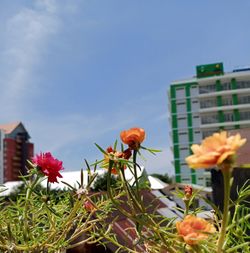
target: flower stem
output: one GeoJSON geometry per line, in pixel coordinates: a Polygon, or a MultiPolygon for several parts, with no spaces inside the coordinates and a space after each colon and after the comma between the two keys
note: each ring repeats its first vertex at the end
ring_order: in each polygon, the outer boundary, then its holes
{"type": "Polygon", "coordinates": [[[135,179],[136,191],[136,195],[138,199],[139,197],[139,185],[137,171],[136,156],[137,158],[137,150],[134,150],[133,155],[133,159],[134,175],[135,179]]]}
{"type": "Polygon", "coordinates": [[[187,216],[189,212],[189,208],[190,200],[188,199],[184,199],[185,207],[185,208],[184,216],[187,216]]]}
{"type": "Polygon", "coordinates": [[[228,222],[229,214],[228,216],[229,211],[229,207],[230,191],[230,185],[231,171],[231,167],[225,166],[225,167],[221,169],[223,175],[224,183],[224,202],[223,209],[222,224],[220,234],[217,245],[217,253],[221,253],[223,249],[223,245],[225,240],[226,234],[226,230],[228,222]]]}

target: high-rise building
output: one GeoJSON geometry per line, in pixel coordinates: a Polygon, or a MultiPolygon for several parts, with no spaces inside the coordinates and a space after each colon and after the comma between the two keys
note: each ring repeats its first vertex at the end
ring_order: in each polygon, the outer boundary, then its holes
{"type": "Polygon", "coordinates": [[[228,73],[224,73],[222,62],[213,64],[201,65],[196,67],[196,76],[192,78],[184,80],[171,82],[169,96],[169,105],[171,116],[171,133],[173,145],[172,147],[174,159],[173,163],[175,170],[175,176],[176,182],[200,184],[206,186],[210,186],[210,172],[202,169],[196,170],[189,169],[184,158],[191,154],[190,147],[193,143],[200,143],[203,138],[223,129],[228,130],[243,128],[250,128],[250,68],[243,68],[234,70],[228,73]]]}
{"type": "Polygon", "coordinates": [[[34,144],[29,142],[30,137],[28,133],[21,122],[16,122],[18,123],[6,124],[0,125],[0,184],[9,181],[13,181],[20,180],[19,177],[20,175],[24,175],[27,173],[26,169],[26,165],[27,159],[29,159],[33,156],[34,144]]]}

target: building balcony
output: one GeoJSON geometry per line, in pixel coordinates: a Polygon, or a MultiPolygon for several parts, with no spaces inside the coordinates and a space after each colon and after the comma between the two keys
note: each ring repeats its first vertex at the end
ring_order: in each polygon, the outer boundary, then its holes
{"type": "Polygon", "coordinates": [[[16,138],[16,143],[23,143],[25,141],[21,138],[16,138]]]}
{"type": "Polygon", "coordinates": [[[214,107],[204,108],[200,108],[199,112],[200,114],[205,113],[213,112],[217,111],[221,111],[238,109],[246,109],[250,108],[250,104],[238,104],[236,105],[226,105],[218,107],[219,106],[214,107]]]}
{"type": "Polygon", "coordinates": [[[250,93],[250,88],[243,88],[239,89],[226,90],[211,92],[199,94],[198,97],[199,99],[204,98],[212,97],[223,96],[235,94],[245,94],[250,93]]]}
{"type": "Polygon", "coordinates": [[[16,161],[21,161],[21,157],[17,156],[14,156],[12,159],[16,161]]]}
{"type": "Polygon", "coordinates": [[[241,121],[237,121],[225,122],[215,123],[205,124],[201,124],[200,128],[203,129],[209,129],[214,128],[225,127],[229,126],[227,127],[238,125],[243,126],[250,125],[250,120],[243,120],[241,121]]]}
{"type": "Polygon", "coordinates": [[[21,168],[22,165],[21,162],[17,162],[13,161],[12,164],[12,166],[16,168],[16,167],[21,168]]]}

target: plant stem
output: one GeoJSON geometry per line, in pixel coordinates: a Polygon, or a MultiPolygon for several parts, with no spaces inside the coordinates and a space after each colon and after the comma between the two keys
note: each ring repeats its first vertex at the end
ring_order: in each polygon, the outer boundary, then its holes
{"type": "Polygon", "coordinates": [[[137,173],[137,167],[136,162],[137,150],[134,150],[133,155],[133,159],[134,175],[135,179],[136,191],[137,198],[139,198],[139,185],[137,173]]]}
{"type": "Polygon", "coordinates": [[[231,170],[231,166],[223,166],[221,170],[223,175],[224,183],[224,202],[223,209],[222,224],[220,234],[217,245],[217,253],[221,253],[223,249],[223,245],[225,240],[226,235],[226,231],[228,222],[229,214],[228,216],[229,211],[229,207],[230,191],[230,186],[231,170]]]}
{"type": "MultiPolygon", "coordinates": [[[[185,207],[184,217],[188,215],[189,211],[189,207],[190,201],[189,199],[184,199],[185,207]]],[[[184,196],[184,198],[185,198],[185,197],[184,196]]]]}

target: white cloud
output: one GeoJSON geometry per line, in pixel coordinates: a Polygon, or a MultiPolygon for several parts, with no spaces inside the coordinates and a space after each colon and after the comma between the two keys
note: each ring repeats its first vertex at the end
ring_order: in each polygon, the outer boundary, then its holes
{"type": "Polygon", "coordinates": [[[100,115],[94,116],[87,116],[76,114],[69,114],[71,115],[66,115],[55,117],[52,120],[50,117],[44,118],[33,118],[28,125],[24,125],[29,129],[33,130],[29,133],[32,135],[32,139],[36,144],[36,149],[38,152],[42,150],[49,150],[52,152],[56,151],[57,152],[71,144],[76,143],[76,144],[91,143],[97,142],[99,137],[108,133],[116,130],[120,130],[124,125],[129,123],[132,120],[128,118],[124,119],[117,116],[117,118],[113,120],[112,124],[109,123],[109,119],[100,115]]]}
{"type": "Polygon", "coordinates": [[[163,120],[167,122],[167,121],[169,117],[169,113],[167,112],[165,113],[164,113],[160,115],[155,118],[155,121],[163,121],[163,120]]]}
{"type": "Polygon", "coordinates": [[[46,48],[47,43],[52,35],[58,32],[60,25],[60,21],[56,13],[56,5],[54,1],[50,0],[44,1],[37,1],[35,7],[31,8],[24,7],[12,16],[6,21],[6,29],[2,35],[5,39],[5,45],[1,53],[1,58],[0,63],[2,67],[1,73],[2,77],[0,83],[1,87],[0,104],[0,110],[1,114],[12,115],[15,117],[22,117],[22,109],[24,109],[29,97],[34,94],[37,88],[35,82],[34,70],[42,60],[42,54],[46,48]],[[36,8],[38,4],[41,8],[36,8]]]}
{"type": "MultiPolygon", "coordinates": [[[[0,31],[4,40],[4,46],[0,45],[0,73],[1,77],[0,82],[0,122],[8,122],[22,120],[25,126],[29,132],[35,145],[36,152],[43,151],[49,151],[59,153],[67,153],[68,146],[73,145],[78,145],[78,147],[84,144],[88,146],[104,138],[112,132],[116,132],[118,135],[108,143],[109,146],[115,139],[119,137],[119,133],[124,127],[142,124],[150,118],[155,119],[150,115],[158,115],[160,110],[154,104],[154,96],[151,94],[147,97],[136,98],[134,101],[128,102],[121,106],[112,115],[108,114],[104,115],[64,114],[54,117],[49,114],[41,113],[31,110],[32,104],[42,88],[39,85],[40,67],[45,63],[43,59],[44,55],[49,48],[50,42],[61,32],[64,15],[67,13],[73,14],[77,10],[76,6],[80,2],[48,0],[36,0],[31,7],[22,7],[5,21],[6,30],[0,31]]],[[[149,156],[146,163],[146,167],[151,171],[155,169],[160,170],[164,173],[168,171],[170,167],[168,151],[164,149],[164,152],[155,156],[149,156]]],[[[73,167],[79,167],[77,159],[70,157],[75,150],[69,150],[69,156],[64,158],[70,163],[70,159],[75,159],[76,161],[73,167]]],[[[159,117],[164,119],[165,115],[159,117]]]]}

